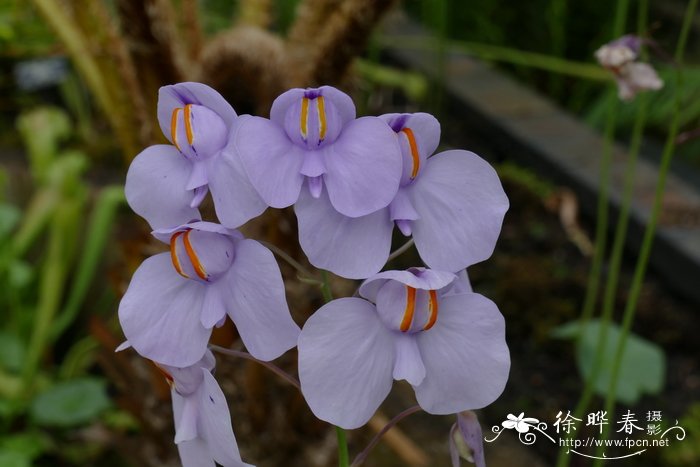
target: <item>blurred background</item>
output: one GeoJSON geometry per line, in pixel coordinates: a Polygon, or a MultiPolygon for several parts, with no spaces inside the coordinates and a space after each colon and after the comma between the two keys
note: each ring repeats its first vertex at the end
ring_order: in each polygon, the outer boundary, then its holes
{"type": "MultiPolygon", "coordinates": [[[[581,313],[593,251],[598,167],[615,84],[610,74],[595,63],[593,52],[613,37],[616,3],[608,1],[403,0],[0,0],[0,466],[178,466],[168,386],[154,366],[131,351],[113,353],[123,339],[116,310],[133,272],[145,257],[164,250],[150,235],[148,225],[127,208],[122,188],[129,163],[145,146],[166,142],[155,120],[158,87],[182,81],[202,81],[219,90],[239,112],[267,116],[274,98],[289,88],[333,84],[352,94],[360,115],[422,111],[434,113],[442,124],[442,147],[473,150],[496,166],[512,204],[493,258],[468,270],[475,289],[497,303],[505,317],[513,362],[509,383],[500,400],[478,413],[485,435],[512,412],[552,423],[559,411],[575,410],[596,340],[574,343],[571,325],[581,313]]],[[[700,16],[692,19],[681,90],[673,83],[676,64],[672,57],[687,5],[683,0],[651,0],[648,21],[641,32],[648,40],[649,59],[667,85],[647,98],[647,125],[641,145],[640,179],[612,318],[620,323],[670,119],[674,118],[674,95],[681,99],[680,130],[687,141],[677,145],[657,242],[643,287],[616,397],[619,412],[633,410],[645,426],[648,411],[662,411],[664,428],[677,422],[686,429],[686,439],[617,463],[638,466],[700,466],[700,342],[697,338],[700,260],[700,139],[693,139],[700,122],[700,16]]],[[[313,417],[297,390],[258,364],[217,354],[217,378],[227,396],[242,459],[260,466],[324,466],[336,463],[335,431],[313,417]]],[[[453,418],[418,413],[400,423],[371,454],[365,466],[449,465],[448,438],[453,418]]],[[[544,439],[528,447],[506,432],[485,450],[488,466],[554,466],[559,449],[544,439]]],[[[246,236],[267,241],[310,268],[297,242],[295,214],[289,210],[271,210],[242,228],[246,236]]],[[[615,187],[624,175],[625,154],[641,102],[617,104],[611,209],[614,217],[620,205],[615,187]]],[[[359,452],[389,418],[415,403],[410,386],[401,383],[367,427],[349,432],[350,454],[359,452]]],[[[280,259],[292,315],[300,325],[324,302],[318,287],[299,281],[295,270],[280,259]]],[[[231,323],[214,332],[215,344],[243,348],[231,323]]],[[[351,296],[358,283],[333,277],[335,296],[351,296]]],[[[630,3],[624,33],[637,32],[637,2],[630,3]]],[[[393,269],[421,264],[411,250],[391,263],[393,269]]],[[[294,351],[275,363],[296,375],[294,351]]],[[[600,410],[606,384],[601,385],[589,411],[600,410]]],[[[209,199],[202,205],[205,219],[215,218],[209,199]]],[[[575,457],[570,465],[589,465],[587,458],[575,457]]],[[[605,285],[609,266],[604,261],[600,279],[605,285]]],[[[395,248],[405,241],[397,234],[395,248]]]]}

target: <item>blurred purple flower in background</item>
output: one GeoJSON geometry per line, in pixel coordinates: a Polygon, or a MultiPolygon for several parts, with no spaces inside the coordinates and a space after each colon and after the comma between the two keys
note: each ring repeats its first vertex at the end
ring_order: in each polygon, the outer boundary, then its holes
{"type": "Polygon", "coordinates": [[[663,82],[659,77],[657,73],[651,65],[644,63],[634,62],[622,67],[618,74],[616,74],[616,79],[618,86],[618,94],[621,99],[627,101],[631,100],[640,92],[648,90],[660,90],[663,86],[663,82]]]}
{"type": "Polygon", "coordinates": [[[215,466],[214,461],[225,467],[245,467],[250,465],[242,462],[232,427],[230,414],[224,394],[212,374],[216,360],[211,352],[207,351],[199,362],[189,367],[179,368],[155,363],[170,384],[176,433],[175,438],[183,467],[194,467],[215,466]]]}
{"type": "Polygon", "coordinates": [[[505,340],[505,323],[495,304],[481,295],[470,293],[447,293],[456,276],[451,273],[413,267],[406,271],[385,271],[367,280],[360,287],[361,298],[345,298],[331,301],[316,312],[306,323],[299,337],[299,372],[302,391],[311,409],[318,418],[348,429],[359,427],[366,423],[389,393],[394,379],[406,379],[414,388],[419,405],[431,414],[450,414],[486,406],[500,395],[506,383],[510,365],[509,353],[505,340]]]}
{"type": "Polygon", "coordinates": [[[250,117],[238,125],[233,140],[251,182],[268,205],[277,208],[288,207],[296,202],[304,184],[312,197],[317,198],[323,193],[327,194],[333,209],[346,216],[357,217],[369,214],[388,205],[396,193],[401,175],[400,151],[396,139],[386,124],[376,117],[355,118],[355,107],[350,97],[333,87],[324,86],[317,89],[292,89],[279,96],[272,105],[270,119],[250,117]]]}
{"type": "Polygon", "coordinates": [[[618,68],[636,60],[638,57],[642,43],[642,39],[636,35],[628,34],[600,47],[595,53],[595,57],[602,66],[609,69],[618,68]]]}
{"type": "Polygon", "coordinates": [[[324,196],[317,199],[303,193],[295,207],[299,225],[299,241],[311,263],[348,278],[364,278],[379,271],[388,258],[391,246],[391,238],[394,224],[407,236],[412,235],[421,258],[429,267],[454,272],[486,259],[492,254],[509,204],[495,170],[485,161],[473,153],[461,150],[450,150],[428,157],[438,146],[440,135],[440,125],[434,117],[425,113],[410,114],[388,114],[380,117],[394,130],[401,147],[403,172],[396,196],[386,208],[360,218],[350,218],[334,210],[328,198],[324,196]]]}
{"type": "Polygon", "coordinates": [[[160,88],[158,104],[158,121],[163,133],[172,145],[156,145],[148,147],[133,160],[127,175],[125,191],[129,204],[135,212],[145,218],[154,229],[172,227],[200,217],[196,208],[211,189],[217,215],[224,225],[234,228],[261,214],[267,207],[249,182],[239,159],[228,142],[236,127],[249,116],[237,117],[236,112],[220,94],[206,85],[199,83],[179,83],[160,88]]]}
{"type": "Polygon", "coordinates": [[[595,56],[601,66],[609,70],[614,74],[618,87],[618,95],[621,100],[630,101],[640,92],[647,90],[660,90],[663,86],[663,82],[651,65],[637,61],[643,40],[639,37],[631,34],[621,37],[601,47],[595,52],[595,56]]]}
{"type": "Polygon", "coordinates": [[[192,365],[203,357],[213,325],[222,325],[228,313],[235,324],[248,351],[259,360],[272,360],[296,345],[299,329],[290,316],[280,270],[271,252],[256,241],[244,239],[240,233],[217,224],[206,222],[193,222],[171,229],[158,230],[153,233],[159,240],[170,244],[170,252],[158,254],[145,260],[136,271],[119,307],[119,319],[126,338],[138,353],[147,358],[164,364],[181,367],[192,365]]]}

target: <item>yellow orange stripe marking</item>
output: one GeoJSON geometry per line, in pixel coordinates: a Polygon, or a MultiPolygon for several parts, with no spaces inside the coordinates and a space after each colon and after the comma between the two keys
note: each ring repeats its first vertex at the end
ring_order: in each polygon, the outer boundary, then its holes
{"type": "Polygon", "coordinates": [[[410,328],[413,320],[415,309],[416,289],[412,287],[406,286],[407,294],[407,302],[403,317],[400,326],[400,331],[407,332],[410,328]]]}
{"type": "Polygon", "coordinates": [[[420,160],[419,153],[417,145],[414,134],[410,128],[406,127],[401,129],[401,130],[407,137],[412,158],[413,164],[412,172],[410,178],[413,179],[416,177],[419,170],[420,164],[420,160]]]}
{"type": "Polygon", "coordinates": [[[194,136],[191,119],[191,110],[192,104],[187,104],[184,109],[184,117],[186,133],[187,139],[190,146],[194,143],[194,136]]]}
{"type": "Polygon", "coordinates": [[[429,290],[429,315],[428,320],[423,329],[424,330],[428,330],[433,327],[436,322],[438,315],[438,307],[437,294],[435,290],[429,290]]]}
{"type": "Polygon", "coordinates": [[[301,110],[300,123],[300,128],[302,137],[306,140],[307,135],[308,115],[309,99],[305,97],[302,100],[301,110]]]}
{"type": "Polygon", "coordinates": [[[195,251],[190,242],[189,235],[193,231],[189,230],[185,232],[183,239],[184,243],[185,249],[198,277],[203,280],[208,281],[208,276],[195,251]]]}
{"type": "Polygon", "coordinates": [[[190,278],[182,269],[176,249],[176,242],[178,237],[184,233],[181,231],[176,233],[171,237],[170,244],[170,250],[171,260],[175,269],[177,273],[185,278],[190,278]]]}
{"type": "Polygon", "coordinates": [[[319,139],[322,140],[325,138],[327,126],[325,108],[325,104],[323,96],[319,96],[317,99],[318,112],[319,122],[319,139]]]}
{"type": "Polygon", "coordinates": [[[172,142],[179,151],[180,147],[177,140],[177,130],[178,114],[181,108],[174,108],[171,119],[171,138],[172,142]]]}

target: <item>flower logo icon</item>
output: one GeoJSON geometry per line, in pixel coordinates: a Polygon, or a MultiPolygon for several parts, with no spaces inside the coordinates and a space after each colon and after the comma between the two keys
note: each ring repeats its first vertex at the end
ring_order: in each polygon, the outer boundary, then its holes
{"type": "Polygon", "coordinates": [[[502,426],[507,429],[515,429],[520,433],[527,433],[531,427],[536,427],[539,422],[538,419],[528,417],[524,417],[524,411],[517,416],[517,417],[512,414],[507,414],[507,420],[502,422],[502,426]]]}

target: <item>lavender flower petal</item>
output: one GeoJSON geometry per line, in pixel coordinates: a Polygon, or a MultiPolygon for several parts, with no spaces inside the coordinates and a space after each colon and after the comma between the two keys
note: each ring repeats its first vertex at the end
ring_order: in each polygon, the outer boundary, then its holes
{"type": "MultiPolygon", "coordinates": [[[[209,452],[208,446],[204,440],[195,436],[185,441],[180,441],[177,446],[181,462],[183,467],[215,467],[215,464],[209,452]]],[[[173,411],[176,433],[182,431],[183,424],[189,423],[183,417],[185,402],[185,398],[181,396],[173,389],[171,393],[173,407],[173,411]]],[[[186,417],[192,417],[189,413],[186,417]]],[[[196,419],[194,422],[196,427],[196,419]]]]}
{"type": "Polygon", "coordinates": [[[375,117],[364,117],[348,123],[336,141],[324,148],[327,171],[323,178],[332,204],[337,211],[349,217],[359,217],[369,214],[389,205],[397,192],[401,175],[401,163],[400,150],[396,136],[385,122],[375,117]]]}
{"type": "Polygon", "coordinates": [[[191,166],[191,172],[185,185],[185,190],[193,190],[200,187],[207,185],[208,181],[207,170],[206,164],[202,162],[194,162],[191,166]]]}
{"type": "Polygon", "coordinates": [[[287,114],[290,107],[295,104],[301,99],[310,91],[317,93],[332,101],[340,116],[340,124],[344,125],[355,119],[356,113],[354,104],[349,96],[341,91],[329,86],[323,86],[315,90],[310,90],[299,88],[295,88],[288,91],[276,98],[272,105],[270,115],[270,119],[281,127],[284,127],[287,114]]]}
{"type": "Polygon", "coordinates": [[[469,461],[473,463],[478,467],[486,467],[485,458],[483,447],[483,433],[476,414],[472,411],[465,411],[457,414],[457,423],[461,437],[470,451],[469,461]]]}
{"type": "Polygon", "coordinates": [[[488,258],[492,253],[499,235],[504,215],[508,208],[508,201],[495,170],[486,162],[475,154],[467,151],[454,150],[440,153],[430,158],[420,177],[409,188],[413,205],[421,216],[413,222],[413,235],[420,257],[432,268],[449,271],[457,271],[488,258]]]}
{"type": "Polygon", "coordinates": [[[229,103],[216,91],[210,87],[201,83],[191,82],[180,83],[161,87],[159,91],[157,112],[159,125],[164,135],[170,140],[173,109],[189,104],[201,105],[214,111],[223,121],[226,126],[231,126],[236,118],[236,113],[229,103]]]}
{"type": "Polygon", "coordinates": [[[456,273],[457,279],[452,283],[451,283],[443,293],[443,296],[449,295],[453,295],[467,293],[472,293],[474,292],[466,269],[456,273]]]}
{"type": "Polygon", "coordinates": [[[344,298],[330,302],[317,311],[306,323],[299,337],[299,372],[302,392],[314,414],[321,419],[347,429],[359,428],[369,420],[391,389],[395,352],[391,334],[380,322],[373,306],[367,301],[357,298],[344,298]]]}
{"type": "Polygon", "coordinates": [[[199,402],[201,436],[206,442],[211,456],[218,463],[225,467],[246,467],[250,465],[242,462],[231,423],[231,418],[226,399],[220,387],[210,372],[203,368],[201,369],[204,379],[198,391],[197,397],[199,402]]]}
{"type": "Polygon", "coordinates": [[[205,284],[184,279],[174,270],[169,253],[162,253],[146,259],[136,271],[119,307],[119,319],[125,335],[132,346],[143,357],[172,366],[185,367],[194,364],[204,355],[211,330],[202,326],[200,320],[205,284]]]}
{"type": "Polygon", "coordinates": [[[374,303],[378,303],[377,295],[380,289],[389,281],[396,281],[404,285],[418,289],[425,290],[437,290],[447,286],[457,279],[457,275],[448,272],[433,270],[419,267],[415,267],[407,270],[400,271],[396,270],[384,271],[366,279],[361,285],[359,291],[360,295],[374,303]]]}
{"type": "Polygon", "coordinates": [[[434,414],[450,414],[483,407],[494,401],[502,392],[507,381],[510,365],[509,351],[505,342],[505,322],[495,304],[481,295],[468,294],[443,296],[440,302],[439,318],[432,329],[416,336],[426,370],[426,376],[422,383],[414,388],[418,402],[425,411],[434,414]]]}
{"type": "Polygon", "coordinates": [[[325,269],[346,278],[359,279],[367,277],[379,271],[385,263],[390,253],[393,224],[389,219],[387,209],[382,209],[369,215],[356,218],[346,217],[336,211],[331,204],[325,191],[321,193],[319,199],[314,199],[304,188],[295,207],[295,213],[298,221],[299,233],[299,243],[314,267],[325,269]]]}
{"type": "Polygon", "coordinates": [[[250,181],[266,204],[275,208],[282,208],[295,204],[305,177],[300,173],[304,158],[304,150],[290,141],[284,131],[277,125],[271,121],[258,117],[249,117],[237,127],[233,139],[235,149],[239,155],[250,181]]]}
{"type": "MultiPolygon", "coordinates": [[[[239,155],[231,137],[228,144],[222,151],[219,157],[213,158],[207,161],[209,187],[211,191],[217,216],[223,225],[232,228],[236,228],[253,218],[257,217],[265,211],[267,205],[256,191],[248,178],[239,155]]],[[[240,124],[246,117],[240,117],[236,122],[240,124]]],[[[235,129],[231,133],[232,138],[235,133],[235,129]]]]}
{"type": "Polygon", "coordinates": [[[393,369],[393,378],[396,380],[405,380],[414,386],[419,385],[425,377],[426,371],[417,343],[415,335],[403,333],[393,333],[396,352],[396,360],[393,369]]]}
{"type": "Polygon", "coordinates": [[[403,160],[403,172],[400,186],[405,186],[417,177],[421,169],[425,164],[429,156],[433,154],[438,147],[441,131],[439,122],[432,115],[425,113],[408,114],[386,114],[379,117],[386,122],[398,136],[403,160]]]}
{"type": "Polygon", "coordinates": [[[184,441],[178,444],[177,447],[182,467],[216,467],[215,463],[209,454],[208,448],[206,444],[203,440],[197,438],[189,441],[184,441]]]}
{"type": "Polygon", "coordinates": [[[217,288],[225,299],[228,314],[234,322],[247,349],[256,358],[266,361],[274,359],[295,346],[300,331],[298,325],[292,320],[285,297],[284,286],[278,264],[269,250],[253,240],[243,240],[237,243],[235,260],[225,277],[210,286],[217,288]]]}
{"type": "Polygon", "coordinates": [[[166,228],[200,218],[199,211],[189,206],[193,196],[193,191],[185,190],[185,185],[190,176],[192,164],[179,153],[174,147],[167,145],[155,145],[147,148],[134,159],[129,168],[126,179],[125,194],[130,207],[148,222],[153,229],[166,228]]]}

